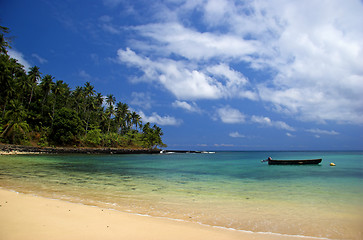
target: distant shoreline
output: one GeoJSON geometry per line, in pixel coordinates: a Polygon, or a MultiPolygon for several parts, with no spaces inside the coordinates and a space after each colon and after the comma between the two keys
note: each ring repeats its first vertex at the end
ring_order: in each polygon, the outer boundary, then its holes
{"type": "Polygon", "coordinates": [[[18,145],[0,144],[0,155],[7,155],[30,154],[151,154],[160,153],[160,149],[143,149],[121,148],[93,148],[71,147],[38,147],[18,145]]]}

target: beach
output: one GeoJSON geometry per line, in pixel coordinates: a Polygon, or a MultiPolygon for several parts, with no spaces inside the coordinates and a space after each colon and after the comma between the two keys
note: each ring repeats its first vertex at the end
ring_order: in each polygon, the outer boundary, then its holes
{"type": "Polygon", "coordinates": [[[362,181],[362,153],[299,152],[274,152],[275,158],[314,158],[322,156],[324,160],[321,165],[309,166],[270,166],[259,161],[268,153],[260,152],[219,152],[212,154],[179,153],[173,154],[68,154],[4,155],[0,157],[0,188],[2,192],[0,198],[1,239],[56,239],[59,234],[61,239],[89,239],[121,239],[294,239],[298,238],[331,239],[362,239],[363,209],[361,201],[363,197],[362,181]],[[328,164],[335,161],[335,168],[328,164]],[[51,233],[56,237],[49,237],[51,233]]]}
{"type": "MultiPolygon", "coordinates": [[[[228,240],[237,239],[241,240],[248,239],[259,239],[272,240],[283,239],[287,240],[292,239],[301,239],[298,237],[266,234],[252,233],[219,228],[169,219],[145,216],[128,213],[107,209],[40,197],[28,194],[23,194],[8,190],[0,189],[0,237],[2,240],[53,239],[131,239],[135,240],[156,239],[185,239],[189,240],[206,239],[213,239],[228,240]]],[[[311,239],[304,237],[303,239],[311,239]]]]}

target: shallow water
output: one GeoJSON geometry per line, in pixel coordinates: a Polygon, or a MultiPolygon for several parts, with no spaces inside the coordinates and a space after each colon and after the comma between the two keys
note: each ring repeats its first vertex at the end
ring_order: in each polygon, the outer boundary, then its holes
{"type": "Polygon", "coordinates": [[[22,192],[125,211],[197,222],[209,225],[258,232],[270,232],[282,234],[311,236],[338,239],[362,239],[363,219],[363,152],[218,152],[214,154],[174,154],[140,155],[62,155],[0,156],[0,186],[22,192]],[[259,161],[271,155],[274,159],[290,159],[323,158],[322,165],[289,166],[270,166],[259,161]],[[329,162],[334,162],[336,167],[329,166],[329,162]]]}

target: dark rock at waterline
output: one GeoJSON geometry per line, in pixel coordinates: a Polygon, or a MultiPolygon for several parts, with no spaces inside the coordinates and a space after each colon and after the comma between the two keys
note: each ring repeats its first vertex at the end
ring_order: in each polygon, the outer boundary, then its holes
{"type": "Polygon", "coordinates": [[[56,148],[48,147],[40,147],[26,146],[16,145],[0,144],[0,151],[7,152],[18,152],[37,153],[60,154],[149,154],[160,153],[160,150],[156,149],[133,149],[111,148],[83,148],[61,147],[54,147],[56,148]]]}

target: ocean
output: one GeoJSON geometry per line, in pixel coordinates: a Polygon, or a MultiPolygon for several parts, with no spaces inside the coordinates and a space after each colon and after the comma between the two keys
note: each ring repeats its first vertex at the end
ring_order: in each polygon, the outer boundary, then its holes
{"type": "Polygon", "coordinates": [[[288,235],[309,236],[332,239],[363,239],[363,152],[248,152],[183,153],[124,155],[14,155],[0,156],[0,187],[19,192],[117,210],[130,213],[169,218],[236,230],[288,235]],[[324,158],[320,165],[283,166],[260,163],[269,156],[275,159],[301,159],[324,158]],[[335,163],[334,167],[330,166],[331,161],[335,163]]]}

